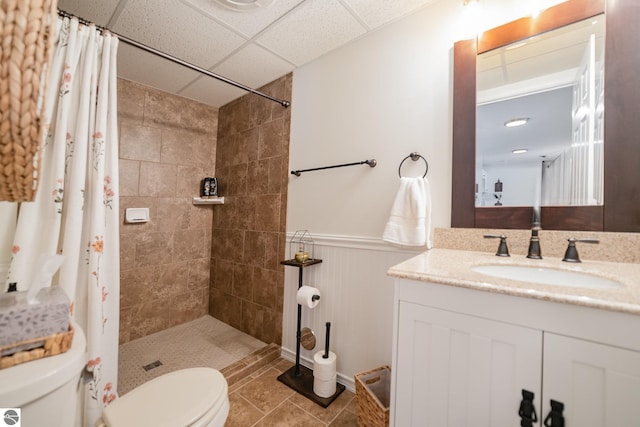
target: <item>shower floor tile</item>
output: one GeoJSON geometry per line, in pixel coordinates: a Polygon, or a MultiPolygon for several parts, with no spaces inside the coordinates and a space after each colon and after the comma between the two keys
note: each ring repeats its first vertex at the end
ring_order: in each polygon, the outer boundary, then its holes
{"type": "Polygon", "coordinates": [[[266,347],[265,343],[242,332],[210,316],[204,316],[193,321],[167,329],[139,339],[122,344],[119,348],[118,387],[118,394],[123,395],[143,383],[168,372],[191,367],[209,367],[220,370],[240,360],[259,349],[266,347]],[[143,366],[153,364],[158,366],[146,371],[143,366]],[[157,365],[156,360],[162,364],[157,365]]]}

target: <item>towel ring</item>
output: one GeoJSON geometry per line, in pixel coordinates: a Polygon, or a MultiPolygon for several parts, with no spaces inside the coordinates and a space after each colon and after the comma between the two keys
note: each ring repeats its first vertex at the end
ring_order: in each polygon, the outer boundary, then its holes
{"type": "Polygon", "coordinates": [[[423,178],[426,177],[429,167],[428,163],[424,157],[417,152],[412,152],[412,153],[404,158],[401,162],[398,169],[398,173],[400,177],[402,177],[401,170],[401,168],[403,164],[407,159],[411,158],[411,160],[416,161],[421,158],[425,163],[426,169],[423,178]]]}

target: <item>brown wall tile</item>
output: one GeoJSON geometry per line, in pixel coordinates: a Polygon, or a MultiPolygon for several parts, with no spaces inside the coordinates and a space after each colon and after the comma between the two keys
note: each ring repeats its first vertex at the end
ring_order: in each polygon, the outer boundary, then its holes
{"type": "Polygon", "coordinates": [[[263,267],[265,264],[266,253],[265,248],[265,237],[263,232],[253,231],[245,231],[245,248],[244,265],[251,266],[263,267]]]}
{"type": "Polygon", "coordinates": [[[213,163],[213,154],[214,150],[212,144],[216,141],[211,141],[208,135],[197,134],[192,132],[178,131],[171,131],[165,130],[162,134],[162,142],[161,159],[163,163],[172,164],[188,165],[202,167],[210,167],[213,163]]]}
{"type": "Polygon", "coordinates": [[[120,196],[138,196],[138,191],[140,167],[140,162],[129,160],[120,160],[119,165],[119,184],[120,196]]]}
{"type": "Polygon", "coordinates": [[[138,268],[152,265],[156,266],[171,263],[173,254],[173,233],[169,232],[151,232],[138,235],[134,237],[136,244],[136,256],[135,263],[138,268]]]}
{"type": "Polygon", "coordinates": [[[221,108],[225,110],[225,115],[219,115],[218,127],[219,125],[218,138],[225,138],[227,135],[241,132],[249,128],[249,107],[248,96],[244,96],[234,101],[221,108]]]}
{"type": "Polygon", "coordinates": [[[180,230],[187,229],[189,225],[189,216],[192,205],[188,201],[183,198],[159,197],[156,200],[156,216],[154,221],[157,225],[157,229],[165,231],[180,230]]]}
{"type": "MultiPolygon", "coordinates": [[[[126,81],[120,81],[119,94],[121,189],[121,342],[126,342],[196,318],[207,312],[235,327],[268,342],[281,343],[282,300],[284,285],[283,267],[279,263],[285,255],[286,203],[290,110],[258,97],[248,95],[218,109],[126,81]],[[218,176],[220,195],[226,198],[223,206],[194,206],[190,198],[199,195],[200,180],[205,176],[218,176]],[[124,224],[124,210],[128,207],[149,207],[152,221],[142,224],[124,224]]],[[[286,99],[290,99],[292,78],[288,75],[263,87],[266,93],[286,99]]]]}
{"type": "Polygon", "coordinates": [[[268,188],[266,192],[271,193],[280,193],[282,189],[283,183],[283,179],[282,177],[284,169],[286,172],[286,165],[283,169],[283,162],[284,156],[279,156],[268,159],[268,188]]]}
{"type": "Polygon", "coordinates": [[[200,230],[194,229],[196,230],[179,230],[174,233],[174,246],[173,261],[180,261],[206,258],[205,245],[204,233],[200,230]]]}
{"type": "Polygon", "coordinates": [[[234,263],[233,282],[233,290],[232,294],[245,300],[252,300],[253,278],[253,268],[247,268],[245,264],[234,263]]]}
{"type": "Polygon", "coordinates": [[[188,214],[189,214],[188,228],[193,229],[210,229],[212,225],[213,221],[213,210],[212,206],[206,205],[195,205],[191,204],[188,214]]]}
{"type": "Polygon", "coordinates": [[[259,158],[262,159],[269,158],[282,155],[283,139],[283,132],[284,122],[282,118],[262,124],[259,129],[259,158]]]}
{"type": "Polygon", "coordinates": [[[276,298],[278,285],[277,281],[278,279],[278,275],[277,271],[260,268],[254,268],[253,291],[253,302],[267,308],[272,309],[276,307],[276,298]]]}
{"type": "Polygon", "coordinates": [[[120,267],[121,271],[131,270],[129,269],[135,268],[135,254],[136,244],[134,239],[121,239],[120,244],[120,267]]]}
{"type": "MultiPolygon", "coordinates": [[[[216,264],[215,275],[210,281],[210,314],[268,343],[273,342],[280,344],[282,340],[282,315],[284,280],[283,266],[279,263],[285,258],[286,196],[288,181],[288,152],[290,116],[290,110],[272,102],[253,95],[247,95],[221,108],[219,114],[218,144],[216,155],[216,169],[221,195],[225,195],[225,205],[216,210],[213,223],[212,262],[216,264]],[[233,277],[229,280],[229,271],[233,265],[233,277]]],[[[275,97],[290,99],[292,78],[288,75],[260,89],[275,97]]]]}
{"type": "Polygon", "coordinates": [[[247,184],[247,192],[252,195],[265,194],[269,192],[269,183],[270,185],[269,177],[270,165],[269,160],[260,160],[258,161],[252,161],[248,163],[247,184]]]}
{"type": "Polygon", "coordinates": [[[242,330],[251,335],[259,339],[262,339],[263,332],[262,328],[264,315],[264,308],[257,304],[255,304],[246,300],[242,300],[242,330]]]}
{"type": "Polygon", "coordinates": [[[142,123],[144,116],[144,109],[146,88],[139,84],[129,81],[121,79],[118,79],[117,91],[118,101],[118,119],[121,121],[125,119],[139,123],[142,123]]]}
{"type": "Polygon", "coordinates": [[[256,201],[256,229],[267,231],[279,231],[281,209],[280,196],[279,194],[268,194],[266,195],[257,196],[256,201]]]}
{"type": "Polygon", "coordinates": [[[141,125],[136,123],[124,121],[120,127],[120,159],[139,160],[153,162],[160,162],[160,152],[162,136],[161,130],[156,128],[141,125]]]}
{"type": "Polygon", "coordinates": [[[121,308],[120,339],[122,343],[192,320],[208,313],[210,274],[217,261],[211,259],[213,207],[192,205],[192,197],[199,196],[200,180],[206,176],[215,176],[217,109],[205,105],[126,81],[119,81],[119,118],[121,123],[120,170],[121,308]],[[151,219],[148,223],[124,224],[124,211],[130,207],[148,207],[151,219]]]}
{"type": "Polygon", "coordinates": [[[233,262],[219,259],[215,261],[216,266],[214,280],[215,278],[215,288],[221,291],[229,294],[233,294],[233,284],[234,264],[233,262]]]}
{"type": "Polygon", "coordinates": [[[215,175],[214,171],[215,169],[213,164],[207,167],[187,166],[178,165],[177,168],[178,171],[177,176],[177,194],[182,196],[191,197],[199,196],[200,192],[201,182],[204,177],[212,177],[215,175]]]}
{"type": "Polygon", "coordinates": [[[140,173],[139,194],[144,196],[155,197],[173,197],[176,195],[177,173],[177,166],[168,164],[141,162],[140,173]]]}
{"type": "Polygon", "coordinates": [[[215,229],[212,244],[212,256],[218,259],[229,260],[229,261],[238,262],[243,259],[244,249],[244,235],[241,230],[215,229]]]}

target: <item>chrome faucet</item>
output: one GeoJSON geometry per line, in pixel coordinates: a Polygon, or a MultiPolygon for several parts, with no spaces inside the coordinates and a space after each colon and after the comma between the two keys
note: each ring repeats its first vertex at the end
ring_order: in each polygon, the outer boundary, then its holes
{"type": "Polygon", "coordinates": [[[527,257],[533,259],[542,259],[541,252],[539,237],[539,230],[541,230],[540,213],[540,206],[533,206],[533,216],[531,234],[527,257]]]}

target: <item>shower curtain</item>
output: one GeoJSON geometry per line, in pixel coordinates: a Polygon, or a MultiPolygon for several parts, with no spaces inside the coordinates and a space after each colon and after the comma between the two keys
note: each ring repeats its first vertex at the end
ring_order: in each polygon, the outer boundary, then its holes
{"type": "Polygon", "coordinates": [[[86,369],[88,380],[85,385],[83,418],[82,425],[92,426],[100,416],[104,407],[116,398],[119,315],[119,233],[116,59],[118,40],[109,34],[102,34],[92,26],[80,25],[76,19],[58,19],[54,53],[50,65],[42,119],[45,127],[42,155],[40,186],[35,201],[21,204],[12,249],[9,282],[17,282],[19,290],[26,290],[32,281],[39,256],[61,254],[65,259],[53,282],[64,288],[71,300],[71,315],[86,335],[88,358],[86,369]]]}

